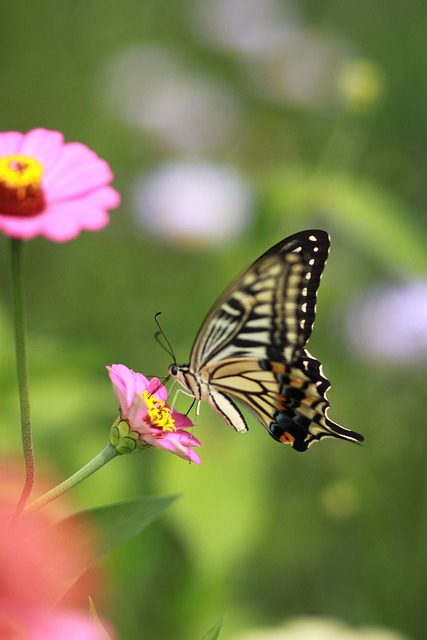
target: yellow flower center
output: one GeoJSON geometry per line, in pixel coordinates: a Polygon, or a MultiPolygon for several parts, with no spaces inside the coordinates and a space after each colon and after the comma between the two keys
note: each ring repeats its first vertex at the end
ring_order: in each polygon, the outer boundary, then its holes
{"type": "Polygon", "coordinates": [[[43,174],[43,165],[37,160],[28,156],[17,154],[13,154],[0,157],[0,215],[9,215],[21,217],[30,217],[39,214],[45,207],[45,200],[43,191],[41,185],[43,174]]]}
{"type": "Polygon", "coordinates": [[[147,421],[151,426],[162,430],[163,431],[176,431],[175,424],[169,407],[165,402],[157,399],[144,390],[141,394],[147,406],[147,421]]]}

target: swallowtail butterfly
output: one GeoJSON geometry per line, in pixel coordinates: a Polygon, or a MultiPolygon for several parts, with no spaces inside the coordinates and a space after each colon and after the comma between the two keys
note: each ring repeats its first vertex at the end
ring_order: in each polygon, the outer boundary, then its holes
{"type": "Polygon", "coordinates": [[[268,250],[233,282],[212,308],[199,331],[191,352],[189,365],[179,366],[173,363],[169,369],[170,376],[176,379],[188,393],[199,401],[204,400],[237,432],[248,431],[245,419],[233,400],[239,401],[252,412],[276,441],[291,444],[296,451],[305,451],[312,442],[328,436],[356,442],[362,442],[364,437],[333,422],[327,415],[329,404],[325,394],[331,384],[323,373],[321,364],[305,348],[314,324],[317,292],[324,266],[328,256],[330,243],[328,234],[322,230],[307,230],[295,234],[283,240],[268,250]]]}

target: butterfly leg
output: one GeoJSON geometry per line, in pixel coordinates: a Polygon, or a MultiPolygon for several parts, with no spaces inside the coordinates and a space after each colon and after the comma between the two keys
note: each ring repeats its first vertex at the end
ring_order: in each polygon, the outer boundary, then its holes
{"type": "MultiPolygon", "coordinates": [[[[180,394],[182,394],[187,397],[192,398],[193,401],[190,408],[190,410],[194,403],[196,399],[194,395],[188,391],[182,388],[179,388],[175,391],[172,402],[170,406],[172,411],[174,410],[179,393],[180,394]]],[[[200,415],[199,414],[200,408],[200,400],[197,401],[196,412],[196,416],[200,415]]]]}

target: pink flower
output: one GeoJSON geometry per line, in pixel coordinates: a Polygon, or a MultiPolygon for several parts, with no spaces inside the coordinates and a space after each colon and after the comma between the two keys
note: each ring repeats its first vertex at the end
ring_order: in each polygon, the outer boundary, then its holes
{"type": "MultiPolygon", "coordinates": [[[[198,455],[192,448],[201,446],[199,441],[185,430],[193,425],[191,420],[186,416],[170,408],[167,404],[167,390],[160,382],[158,378],[148,379],[140,373],[136,373],[123,365],[119,364],[107,367],[120,408],[120,418],[118,424],[113,427],[120,436],[130,441],[131,449],[124,448],[123,453],[132,451],[132,431],[139,443],[167,450],[182,458],[200,464],[200,459],[198,455]],[[120,428],[125,424],[125,430],[120,428]]],[[[115,440],[112,445],[117,445],[115,440]]]]}
{"type": "Polygon", "coordinates": [[[100,635],[90,618],[87,589],[95,599],[100,577],[92,570],[85,583],[73,588],[73,593],[67,595],[67,605],[57,605],[71,576],[77,576],[87,568],[90,559],[95,552],[91,530],[80,521],[81,538],[76,529],[68,530],[65,525],[61,530],[50,526],[53,518],[48,514],[38,512],[23,518],[14,524],[10,522],[16,497],[22,481],[20,473],[3,458],[0,463],[0,639],[16,640],[99,640],[100,635]]]}
{"type": "Polygon", "coordinates": [[[62,609],[48,609],[28,612],[22,612],[16,616],[0,615],[0,638],[39,640],[91,640],[99,640],[100,636],[99,632],[91,621],[89,612],[85,615],[79,612],[62,609]]]}
{"type": "Polygon", "coordinates": [[[41,235],[55,242],[63,242],[73,239],[84,229],[95,231],[105,227],[109,220],[107,210],[119,206],[120,196],[109,184],[113,177],[109,165],[86,146],[79,143],[64,143],[63,136],[60,132],[38,128],[24,134],[17,132],[0,133],[0,231],[13,238],[28,239],[41,235]]]}

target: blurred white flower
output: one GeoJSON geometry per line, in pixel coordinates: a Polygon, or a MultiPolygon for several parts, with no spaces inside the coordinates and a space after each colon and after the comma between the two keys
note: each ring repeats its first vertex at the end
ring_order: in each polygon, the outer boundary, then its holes
{"type": "Polygon", "coordinates": [[[230,144],[230,138],[238,132],[241,110],[233,93],[219,82],[202,73],[192,70],[179,53],[159,46],[151,45],[135,45],[119,52],[107,63],[102,79],[102,90],[106,103],[111,110],[133,127],[149,134],[164,147],[180,151],[196,151],[217,149],[230,144]]]}
{"type": "Polygon", "coordinates": [[[347,313],[347,329],[350,345],[357,354],[367,358],[399,363],[421,362],[427,360],[427,281],[410,281],[405,284],[384,287],[375,290],[363,298],[352,303],[347,313]]]}
{"type": "Polygon", "coordinates": [[[369,627],[351,628],[341,621],[327,618],[305,617],[307,618],[298,618],[290,621],[281,627],[266,629],[260,629],[247,632],[235,638],[235,640],[410,640],[398,632],[381,627],[369,627]]]}
{"type": "Polygon", "coordinates": [[[174,242],[207,245],[220,244],[231,240],[246,230],[252,219],[252,197],[249,185],[237,171],[217,164],[190,162],[176,162],[163,165],[152,173],[137,179],[133,191],[134,210],[137,221],[156,235],[174,242]]]}
{"type": "Polygon", "coordinates": [[[312,109],[334,105],[338,100],[338,83],[337,78],[341,73],[342,68],[349,58],[348,46],[330,35],[326,36],[319,32],[295,26],[289,29],[286,37],[272,55],[261,59],[248,61],[246,66],[247,72],[258,92],[270,100],[312,109]]]}
{"type": "Polygon", "coordinates": [[[342,70],[352,58],[349,45],[335,35],[306,27],[294,1],[290,0],[206,0],[201,2],[194,0],[194,19],[196,34],[214,47],[230,52],[239,58],[246,71],[252,89],[267,100],[313,109],[335,106],[346,89],[341,87],[344,77],[350,82],[349,73],[346,77],[342,70]]]}
{"type": "Polygon", "coordinates": [[[196,35],[205,42],[207,41],[219,48],[227,50],[246,57],[270,55],[280,48],[287,36],[288,27],[298,19],[295,4],[290,0],[229,0],[194,0],[194,22],[196,35]]]}

